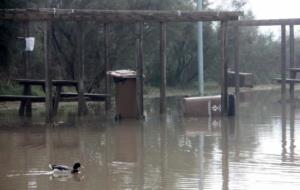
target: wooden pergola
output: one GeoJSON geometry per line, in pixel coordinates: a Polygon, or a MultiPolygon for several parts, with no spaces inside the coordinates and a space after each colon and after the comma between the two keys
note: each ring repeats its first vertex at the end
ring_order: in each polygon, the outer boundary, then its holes
{"type": "Polygon", "coordinates": [[[235,59],[234,63],[235,67],[235,89],[237,96],[237,102],[239,102],[239,74],[238,76],[239,70],[240,58],[239,54],[240,46],[239,40],[240,32],[239,32],[241,27],[262,26],[281,26],[281,64],[280,68],[281,78],[276,80],[281,83],[281,98],[283,102],[284,108],[285,107],[284,103],[286,100],[286,83],[290,83],[290,98],[294,100],[294,84],[300,82],[299,80],[295,79],[297,71],[298,73],[300,70],[299,68],[295,68],[295,48],[294,25],[300,25],[300,18],[295,18],[293,19],[276,19],[254,20],[244,20],[234,21],[231,23],[235,29],[235,59]],[[289,72],[291,79],[287,79],[286,73],[287,71],[287,53],[286,48],[287,50],[286,31],[286,26],[289,26],[289,72]]]}
{"type": "MultiPolygon", "coordinates": [[[[227,66],[227,29],[228,21],[237,20],[242,12],[214,11],[183,11],[177,10],[169,11],[147,10],[95,10],[73,9],[39,8],[36,9],[0,9],[0,20],[21,21],[39,21],[46,22],[45,28],[44,47],[45,76],[46,80],[46,122],[51,121],[53,116],[52,112],[53,110],[51,102],[52,94],[52,81],[49,67],[51,66],[51,49],[48,49],[50,42],[51,30],[51,26],[55,20],[74,21],[78,23],[77,40],[77,51],[79,66],[81,71],[79,77],[79,104],[78,108],[79,114],[83,113],[85,105],[84,98],[84,84],[83,80],[84,76],[84,56],[81,47],[83,43],[83,37],[80,25],[87,21],[92,21],[98,23],[102,23],[104,27],[105,66],[107,71],[111,69],[109,62],[109,46],[110,42],[109,31],[109,25],[115,23],[136,23],[138,27],[138,33],[136,43],[136,49],[137,94],[137,98],[139,117],[143,117],[143,41],[143,30],[144,22],[155,22],[160,23],[160,76],[161,80],[160,85],[160,113],[165,113],[166,109],[166,23],[171,22],[188,22],[211,21],[220,21],[220,52],[221,78],[221,93],[222,97],[221,102],[223,116],[227,111],[227,66]]],[[[106,93],[110,93],[111,85],[110,79],[106,77],[106,93]]],[[[107,101],[106,107],[109,108],[110,102],[107,101]]]]}

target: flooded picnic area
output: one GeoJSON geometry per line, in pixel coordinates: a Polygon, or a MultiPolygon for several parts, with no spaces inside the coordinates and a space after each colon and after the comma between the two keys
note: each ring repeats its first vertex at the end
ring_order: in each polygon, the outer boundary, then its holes
{"type": "Polygon", "coordinates": [[[16,112],[0,112],[0,190],[27,189],[41,189],[45,190],[56,189],[86,189],[90,190],[103,189],[164,189],[168,190],[179,189],[233,189],[258,190],[263,189],[282,190],[283,188],[291,190],[300,188],[300,158],[299,154],[300,112],[299,104],[294,110],[287,104],[286,113],[282,112],[282,107],[279,101],[281,91],[245,92],[246,102],[242,96],[239,112],[235,117],[223,118],[213,117],[191,118],[183,117],[181,112],[179,99],[169,99],[167,103],[168,107],[166,115],[158,115],[159,99],[147,99],[145,105],[145,121],[131,120],[115,121],[96,114],[77,118],[76,109],[73,113],[68,111],[59,113],[54,126],[45,126],[43,113],[36,113],[29,119],[21,119],[16,112]],[[79,174],[68,176],[55,176],[49,172],[48,163],[71,165],[76,162],[80,162],[82,166],[79,174]]]}

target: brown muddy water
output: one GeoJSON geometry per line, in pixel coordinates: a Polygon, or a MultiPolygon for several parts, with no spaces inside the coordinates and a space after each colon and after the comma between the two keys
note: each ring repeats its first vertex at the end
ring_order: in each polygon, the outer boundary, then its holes
{"type": "Polygon", "coordinates": [[[157,115],[158,109],[157,100],[149,100],[147,108],[145,121],[126,120],[118,122],[94,115],[78,119],[74,113],[61,113],[54,126],[45,126],[43,122],[44,116],[36,113],[31,120],[19,119],[16,113],[0,112],[0,190],[37,189],[47,190],[54,189],[86,190],[113,189],[214,189],[227,189],[258,190],[262,189],[283,190],[300,189],[300,143],[299,139],[300,131],[300,108],[294,110],[287,106],[287,115],[282,114],[278,96],[279,92],[261,92],[245,94],[247,101],[241,103],[239,116],[227,119],[213,118],[184,118],[180,112],[180,104],[169,101],[168,113],[164,116],[157,115]],[[71,165],[78,160],[84,167],[78,175],[64,176],[53,175],[49,170],[48,163],[71,165]]]}

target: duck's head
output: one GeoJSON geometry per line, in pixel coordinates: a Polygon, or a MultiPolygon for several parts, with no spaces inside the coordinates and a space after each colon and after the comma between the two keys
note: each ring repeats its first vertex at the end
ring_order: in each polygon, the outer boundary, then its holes
{"type": "Polygon", "coordinates": [[[72,174],[73,173],[77,173],[80,171],[78,170],[81,166],[81,164],[79,163],[75,163],[73,166],[72,174]]]}

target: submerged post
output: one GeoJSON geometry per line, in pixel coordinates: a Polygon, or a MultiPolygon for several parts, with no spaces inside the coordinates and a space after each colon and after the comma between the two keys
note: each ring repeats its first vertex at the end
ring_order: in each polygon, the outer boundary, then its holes
{"type": "Polygon", "coordinates": [[[104,53],[105,71],[105,93],[109,95],[106,99],[105,104],[105,110],[107,111],[111,109],[111,97],[110,99],[111,91],[111,76],[110,78],[107,74],[107,70],[108,71],[112,70],[112,65],[111,67],[109,56],[110,58],[110,28],[109,24],[105,23],[104,26],[104,53]]]}
{"type": "Polygon", "coordinates": [[[228,97],[228,76],[227,72],[228,68],[227,55],[226,49],[227,45],[227,22],[225,21],[221,21],[220,32],[220,44],[221,50],[220,54],[221,70],[221,83],[220,81],[221,87],[221,102],[222,116],[225,116],[228,110],[228,101],[227,103],[228,97]]]}
{"type": "Polygon", "coordinates": [[[45,97],[46,116],[45,121],[46,119],[46,123],[51,123],[53,120],[53,113],[52,94],[52,79],[51,72],[52,54],[52,50],[51,41],[52,31],[51,29],[52,25],[52,21],[50,20],[51,21],[47,21],[44,30],[44,53],[45,73],[45,85],[46,99],[45,97]]]}
{"type": "Polygon", "coordinates": [[[281,94],[282,104],[284,104],[286,100],[286,27],[285,25],[281,25],[281,94]]]}
{"type": "Polygon", "coordinates": [[[76,65],[78,68],[78,86],[79,84],[78,93],[78,114],[80,115],[84,115],[88,112],[84,96],[84,54],[84,42],[83,27],[81,22],[77,22],[77,41],[76,50],[78,58],[78,65],[76,65]]]}
{"type": "Polygon", "coordinates": [[[240,39],[240,34],[239,27],[240,26],[236,25],[234,27],[235,44],[234,53],[234,59],[235,77],[235,86],[236,104],[236,113],[238,113],[239,105],[239,101],[240,83],[239,71],[240,51],[240,47],[239,43],[240,39]]]}
{"type": "MultiPolygon", "coordinates": [[[[289,62],[289,67],[292,68],[295,66],[295,46],[294,29],[294,25],[290,25],[290,31],[289,40],[290,44],[289,42],[290,47],[289,48],[290,53],[289,54],[290,58],[289,60],[290,64],[289,62]]],[[[293,100],[294,100],[294,83],[290,83],[290,99],[293,100]]],[[[296,78],[296,73],[292,71],[290,71],[290,78],[296,78]]]]}
{"type": "Polygon", "coordinates": [[[144,118],[144,114],[143,97],[143,69],[144,65],[143,54],[143,30],[144,24],[142,21],[141,23],[137,23],[137,44],[136,42],[137,50],[137,54],[136,52],[137,58],[136,56],[137,62],[136,67],[137,75],[136,79],[137,83],[136,94],[137,101],[138,115],[139,119],[140,119],[144,118]]]}
{"type": "Polygon", "coordinates": [[[160,22],[160,113],[162,114],[166,112],[166,23],[162,22],[160,22]]]}
{"type": "MultiPolygon", "coordinates": [[[[24,78],[28,79],[30,75],[29,62],[30,64],[30,51],[27,49],[26,38],[30,36],[29,23],[29,21],[27,20],[23,22],[23,35],[25,43],[25,48],[23,51],[23,60],[24,78]]],[[[26,116],[31,116],[32,114],[32,105],[31,101],[22,100],[20,106],[19,111],[19,115],[23,117],[25,112],[26,116]]],[[[31,95],[31,89],[29,85],[25,85],[23,90],[23,94],[26,95],[31,95]]]]}

